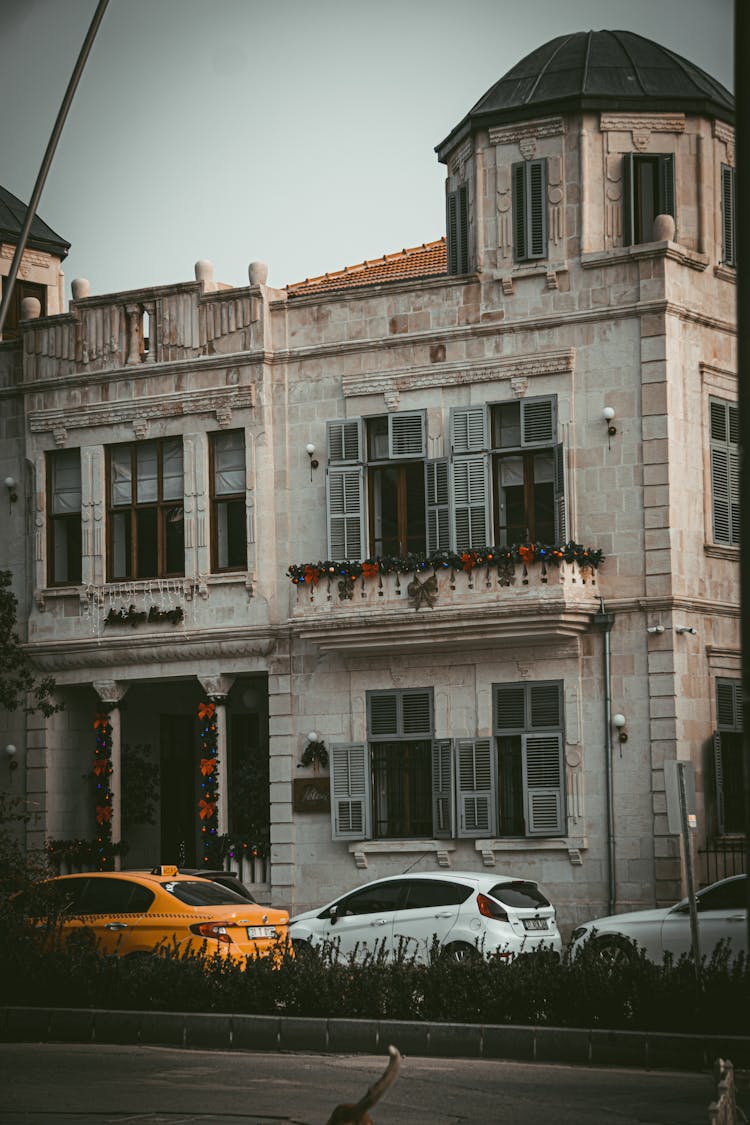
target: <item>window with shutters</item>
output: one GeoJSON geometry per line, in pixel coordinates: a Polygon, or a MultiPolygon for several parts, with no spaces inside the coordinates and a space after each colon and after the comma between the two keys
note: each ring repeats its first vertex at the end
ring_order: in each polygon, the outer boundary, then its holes
{"type": "Polygon", "coordinates": [[[563,754],[564,744],[564,727],[562,682],[547,682],[493,685],[494,718],[493,725],[495,743],[497,836],[561,836],[566,832],[563,754]]]}
{"type": "Polygon", "coordinates": [[[372,777],[372,822],[374,838],[391,838],[428,837],[432,836],[432,761],[433,705],[432,692],[426,689],[368,693],[368,730],[372,777]]]}
{"type": "Polygon", "coordinates": [[[494,545],[503,546],[525,542],[551,543],[565,539],[564,499],[564,456],[562,447],[557,441],[556,398],[532,398],[494,405],[491,410],[494,545]]]}
{"type": "Polygon", "coordinates": [[[513,165],[512,170],[513,242],[514,260],[521,261],[547,258],[547,168],[545,159],[522,161],[513,165]]]}
{"type": "Polygon", "coordinates": [[[447,216],[446,220],[447,240],[447,265],[449,274],[464,274],[469,272],[469,227],[468,184],[463,184],[447,195],[447,216]]]}
{"type": "Polygon", "coordinates": [[[210,486],[212,521],[211,534],[212,570],[216,572],[247,569],[246,467],[245,456],[245,437],[241,430],[216,433],[210,435],[210,486]]]}
{"type": "Polygon", "coordinates": [[[183,575],[185,566],[183,448],[180,437],[110,446],[107,450],[108,579],[114,581],[183,575]]]}
{"type": "Polygon", "coordinates": [[[737,266],[735,203],[735,184],[736,176],[734,167],[721,164],[721,197],[722,219],[722,263],[732,267],[737,266]]]}
{"type": "Polygon", "coordinates": [[[48,579],[49,585],[79,584],[82,577],[81,465],[79,449],[66,449],[47,454],[47,511],[48,579]]]}
{"type": "Polygon", "coordinates": [[[717,728],[714,734],[714,782],[716,831],[719,835],[744,832],[743,783],[743,723],[741,679],[716,679],[717,728]]]}
{"type": "Polygon", "coordinates": [[[676,221],[674,159],[671,154],[659,155],[628,153],[623,156],[623,242],[625,246],[653,242],[653,223],[657,215],[670,214],[676,221]]]}
{"type": "Polygon", "coordinates": [[[712,523],[714,543],[738,548],[740,544],[740,460],[739,437],[739,409],[736,404],[713,398],[709,400],[712,523]]]}

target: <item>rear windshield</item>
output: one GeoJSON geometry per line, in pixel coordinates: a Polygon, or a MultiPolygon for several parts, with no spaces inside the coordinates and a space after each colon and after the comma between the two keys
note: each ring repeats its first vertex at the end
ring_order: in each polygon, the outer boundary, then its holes
{"type": "Polygon", "coordinates": [[[185,881],[166,882],[161,885],[179,901],[189,906],[248,906],[248,901],[228,888],[207,880],[185,881]]]}
{"type": "Polygon", "coordinates": [[[503,883],[495,885],[490,892],[491,896],[503,904],[508,906],[520,908],[534,908],[551,906],[548,900],[533,882],[516,881],[511,883],[503,883]]]}

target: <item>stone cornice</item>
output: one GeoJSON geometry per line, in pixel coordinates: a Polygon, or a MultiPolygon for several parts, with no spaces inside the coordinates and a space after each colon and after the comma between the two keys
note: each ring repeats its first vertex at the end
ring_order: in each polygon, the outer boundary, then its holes
{"type": "Polygon", "coordinates": [[[498,145],[515,144],[524,140],[537,139],[565,134],[565,123],[563,117],[554,116],[537,120],[504,126],[490,127],[489,132],[489,144],[498,145]]]}
{"type": "Polygon", "coordinates": [[[571,374],[574,368],[574,349],[565,349],[561,351],[505,358],[493,362],[474,365],[465,361],[458,363],[425,365],[420,367],[411,366],[384,373],[358,375],[342,378],[342,389],[345,398],[366,395],[391,392],[402,389],[412,390],[444,386],[469,385],[500,380],[525,379],[549,375],[571,374]]]}
{"type": "Polygon", "coordinates": [[[654,132],[683,133],[685,129],[685,115],[680,113],[665,113],[655,114],[631,112],[627,113],[600,113],[600,128],[602,132],[612,131],[641,133],[645,131],[654,132]]]}
{"type": "Polygon", "coordinates": [[[620,264],[624,262],[663,257],[700,272],[706,271],[710,261],[706,255],[696,253],[681,245],[670,241],[662,241],[617,248],[611,250],[591,252],[581,255],[581,265],[583,269],[599,268],[603,266],[620,264]]]}

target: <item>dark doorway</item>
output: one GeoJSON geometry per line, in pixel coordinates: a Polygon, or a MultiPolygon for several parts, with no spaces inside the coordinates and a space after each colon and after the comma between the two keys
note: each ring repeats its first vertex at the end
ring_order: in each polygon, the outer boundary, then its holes
{"type": "Polygon", "coordinates": [[[162,715],[160,727],[161,819],[161,863],[192,867],[196,866],[196,829],[197,807],[196,784],[196,734],[193,717],[184,715],[162,715]]]}
{"type": "Polygon", "coordinates": [[[235,841],[244,843],[263,859],[268,856],[270,837],[269,765],[265,715],[258,713],[232,715],[230,723],[229,767],[229,835],[235,841]]]}

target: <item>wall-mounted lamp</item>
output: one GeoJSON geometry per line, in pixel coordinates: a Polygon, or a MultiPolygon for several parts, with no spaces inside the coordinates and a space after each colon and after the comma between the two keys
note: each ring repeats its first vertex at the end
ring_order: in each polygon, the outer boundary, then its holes
{"type": "Polygon", "coordinates": [[[662,624],[657,624],[647,628],[647,633],[653,635],[661,635],[665,632],[665,628],[662,624]]]}
{"type": "Polygon", "coordinates": [[[17,501],[18,497],[17,492],[17,482],[15,478],[11,476],[9,476],[4,479],[4,484],[8,492],[9,502],[10,505],[17,501]]]}
{"type": "Polygon", "coordinates": [[[677,634],[684,634],[686,633],[695,635],[697,631],[694,627],[690,626],[678,625],[674,627],[677,634]]]}
{"type": "Polygon", "coordinates": [[[626,722],[625,716],[620,713],[616,713],[612,718],[612,723],[617,733],[617,736],[620,743],[625,743],[628,739],[627,731],[625,730],[626,722]]]}
{"type": "Polygon", "coordinates": [[[324,768],[328,766],[329,759],[329,755],[324,743],[317,731],[311,730],[306,737],[307,744],[300,760],[300,766],[308,766],[313,765],[316,774],[321,766],[324,768]]]}
{"type": "Polygon", "coordinates": [[[312,443],[308,443],[305,448],[310,460],[310,479],[313,480],[313,470],[319,468],[319,461],[314,456],[316,449],[315,445],[312,443]]]}
{"type": "Polygon", "coordinates": [[[605,406],[602,411],[602,416],[607,426],[608,440],[608,447],[611,448],[611,437],[617,433],[617,428],[611,423],[615,416],[615,410],[609,406],[605,406]]]}
{"type": "Polygon", "coordinates": [[[17,749],[14,744],[7,744],[5,747],[5,753],[8,759],[8,768],[12,778],[13,773],[18,767],[18,762],[16,759],[17,749]]]}

